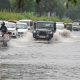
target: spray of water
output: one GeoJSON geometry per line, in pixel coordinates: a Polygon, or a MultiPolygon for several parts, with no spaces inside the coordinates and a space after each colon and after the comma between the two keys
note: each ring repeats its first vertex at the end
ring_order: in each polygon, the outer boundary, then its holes
{"type": "Polygon", "coordinates": [[[27,32],[23,35],[24,36],[16,39],[11,39],[10,43],[9,41],[10,46],[15,47],[25,47],[24,43],[25,45],[27,42],[31,42],[32,38],[33,40],[32,36],[32,32],[30,31],[27,32]]]}
{"type": "Polygon", "coordinates": [[[72,35],[70,31],[65,29],[63,30],[57,30],[55,34],[54,32],[54,35],[53,40],[56,42],[62,42],[71,41],[72,35]]]}
{"type": "MultiPolygon", "coordinates": [[[[65,30],[65,29],[64,30],[58,30],[54,33],[53,39],[51,41],[55,43],[55,42],[73,42],[74,41],[74,37],[73,36],[74,36],[74,34],[72,34],[72,32],[70,32],[69,30],[65,30]]],[[[32,36],[32,32],[31,31],[26,32],[23,37],[21,37],[17,39],[13,39],[10,41],[10,43],[9,43],[11,46],[14,46],[14,47],[25,47],[26,45],[23,45],[27,43],[32,41],[34,42],[35,41],[36,42],[32,36]],[[33,40],[34,40],[34,41],[33,40]]],[[[40,40],[41,43],[41,40],[40,40]]],[[[44,40],[43,41],[44,41],[44,40]]]]}
{"type": "Polygon", "coordinates": [[[18,39],[18,40],[24,42],[28,42],[32,41],[32,33],[33,32],[29,31],[27,32],[23,35],[24,36],[18,39]]]}

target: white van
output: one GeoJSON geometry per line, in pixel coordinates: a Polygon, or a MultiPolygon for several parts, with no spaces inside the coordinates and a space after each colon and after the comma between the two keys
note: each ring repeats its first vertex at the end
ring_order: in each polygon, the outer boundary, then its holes
{"type": "Polygon", "coordinates": [[[18,22],[15,24],[17,24],[17,28],[18,36],[22,36],[21,37],[28,31],[28,27],[26,23],[22,23],[18,22]]]}
{"type": "Polygon", "coordinates": [[[28,19],[24,19],[17,21],[21,23],[26,23],[28,27],[28,29],[31,29],[33,26],[33,21],[28,19]]]}

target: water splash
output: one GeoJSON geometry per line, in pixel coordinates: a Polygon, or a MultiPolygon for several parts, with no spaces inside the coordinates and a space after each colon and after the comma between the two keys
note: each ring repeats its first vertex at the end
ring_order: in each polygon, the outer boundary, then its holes
{"type": "Polygon", "coordinates": [[[28,42],[32,41],[33,37],[32,39],[32,33],[33,32],[29,31],[27,32],[23,35],[24,36],[20,38],[17,40],[24,42],[28,42]]]}
{"type": "Polygon", "coordinates": [[[25,33],[24,36],[16,39],[13,39],[9,42],[10,46],[15,47],[24,47],[27,46],[23,44],[25,44],[32,41],[33,37],[32,39],[32,33],[33,32],[29,31],[25,33]]]}
{"type": "MultiPolygon", "coordinates": [[[[73,32],[68,31],[70,30],[63,29],[65,30],[57,30],[54,34],[53,39],[50,41],[53,43],[58,42],[56,43],[61,42],[65,42],[63,43],[68,42],[73,42],[80,41],[79,35],[78,38],[76,34],[75,36],[75,32],[73,35],[73,32]]],[[[25,33],[23,37],[16,39],[12,39],[10,42],[10,46],[17,47],[25,47],[27,42],[28,43],[31,42],[29,43],[34,42],[38,42],[45,43],[45,41],[43,40],[36,40],[38,41],[34,40],[33,36],[32,38],[32,33],[33,32],[29,31],[25,33]]]]}
{"type": "Polygon", "coordinates": [[[63,30],[57,30],[55,34],[54,32],[54,36],[53,39],[55,42],[63,42],[72,41],[72,35],[70,31],[65,29],[63,30]]]}

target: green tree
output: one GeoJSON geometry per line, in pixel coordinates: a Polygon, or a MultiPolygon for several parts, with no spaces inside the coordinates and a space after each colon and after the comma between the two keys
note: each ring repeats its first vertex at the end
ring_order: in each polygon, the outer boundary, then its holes
{"type": "Polygon", "coordinates": [[[63,0],[62,1],[60,0],[59,1],[55,0],[42,0],[37,4],[36,11],[39,15],[39,16],[44,15],[44,14],[49,12],[51,14],[49,15],[54,14],[55,14],[61,17],[64,13],[64,7],[63,3],[64,5],[63,0]]]}
{"type": "Polygon", "coordinates": [[[0,10],[7,9],[5,10],[9,10],[10,9],[10,5],[9,0],[0,0],[0,10]]]}

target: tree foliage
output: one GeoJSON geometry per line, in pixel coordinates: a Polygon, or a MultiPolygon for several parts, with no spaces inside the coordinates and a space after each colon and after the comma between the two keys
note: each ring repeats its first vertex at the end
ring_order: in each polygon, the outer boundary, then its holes
{"type": "Polygon", "coordinates": [[[36,0],[36,3],[39,4],[41,0],[36,0]]]}
{"type": "Polygon", "coordinates": [[[9,0],[0,0],[0,10],[7,9],[7,11],[10,7],[10,3],[9,0]]]}
{"type": "Polygon", "coordinates": [[[69,0],[65,2],[66,7],[69,8],[69,5],[70,3],[75,6],[77,4],[77,0],[69,0]]]}
{"type": "Polygon", "coordinates": [[[47,16],[49,12],[51,14],[49,15],[55,16],[55,15],[59,17],[69,17],[73,19],[78,18],[80,18],[80,13],[79,15],[80,11],[80,0],[0,0],[0,10],[5,10],[3,9],[9,10],[9,8],[11,12],[11,10],[14,11],[18,12],[16,11],[21,12],[31,12],[36,13],[41,16],[47,16]],[[67,9],[66,7],[67,5],[67,9]]]}

